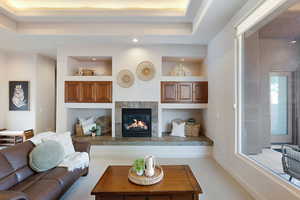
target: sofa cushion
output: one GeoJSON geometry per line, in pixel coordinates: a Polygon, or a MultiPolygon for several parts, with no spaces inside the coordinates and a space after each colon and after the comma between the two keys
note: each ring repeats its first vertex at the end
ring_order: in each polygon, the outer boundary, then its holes
{"type": "Polygon", "coordinates": [[[13,175],[14,170],[13,168],[5,157],[0,153],[0,186],[0,190],[5,190],[9,188],[15,184],[17,183],[17,178],[14,173],[13,175]]]}
{"type": "Polygon", "coordinates": [[[48,172],[42,179],[45,180],[54,180],[58,181],[62,188],[64,190],[71,186],[81,175],[83,170],[79,169],[77,169],[73,171],[72,172],[67,170],[67,168],[63,167],[56,167],[48,172]]]}
{"type": "Polygon", "coordinates": [[[10,190],[17,191],[23,191],[27,189],[35,183],[40,180],[41,180],[42,177],[46,175],[46,173],[40,173],[36,174],[17,184],[10,188],[10,190]]]}
{"type": "Polygon", "coordinates": [[[23,181],[24,180],[28,177],[34,174],[34,173],[30,168],[28,165],[28,156],[29,152],[33,149],[34,145],[31,142],[27,141],[27,142],[13,146],[9,148],[2,149],[0,152],[0,159],[1,163],[0,170],[0,189],[7,189],[18,183],[23,181]],[[2,166],[2,162],[3,160],[3,164],[2,166]]]}
{"type": "Polygon", "coordinates": [[[29,187],[23,191],[30,199],[31,200],[50,200],[59,199],[59,197],[62,191],[61,187],[58,181],[54,180],[43,180],[43,179],[36,182],[29,187]]]}
{"type": "Polygon", "coordinates": [[[41,172],[46,171],[53,168],[57,166],[63,161],[64,157],[64,149],[62,145],[58,142],[49,140],[42,143],[38,145],[33,149],[29,155],[29,162],[30,166],[33,170],[37,172],[41,172]]]}

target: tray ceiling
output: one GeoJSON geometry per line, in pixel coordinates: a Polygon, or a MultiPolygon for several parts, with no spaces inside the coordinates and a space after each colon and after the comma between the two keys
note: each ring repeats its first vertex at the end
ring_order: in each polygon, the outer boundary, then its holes
{"type": "Polygon", "coordinates": [[[32,9],[67,9],[65,10],[72,9],[103,9],[112,10],[119,9],[130,10],[134,9],[135,10],[142,10],[146,9],[149,10],[176,10],[184,12],[187,8],[190,0],[142,0],[144,1],[138,0],[42,0],[44,1],[38,0],[4,0],[4,3],[9,7],[15,10],[32,9]]]}

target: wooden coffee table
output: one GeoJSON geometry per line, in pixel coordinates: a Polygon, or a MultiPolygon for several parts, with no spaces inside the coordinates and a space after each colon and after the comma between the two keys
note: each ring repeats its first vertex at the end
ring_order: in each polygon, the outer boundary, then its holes
{"type": "Polygon", "coordinates": [[[95,195],[95,200],[199,200],[199,196],[202,192],[200,187],[189,166],[185,165],[163,165],[162,167],[164,171],[164,179],[160,183],[150,186],[141,186],[131,183],[128,179],[128,172],[131,166],[109,166],[104,173],[90,194],[95,195]]]}

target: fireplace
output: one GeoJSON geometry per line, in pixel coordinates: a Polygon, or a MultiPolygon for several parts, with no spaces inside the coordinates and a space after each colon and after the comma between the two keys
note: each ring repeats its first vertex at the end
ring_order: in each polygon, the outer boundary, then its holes
{"type": "Polygon", "coordinates": [[[128,108],[122,108],[122,136],[125,137],[151,137],[152,135],[151,128],[152,130],[151,119],[151,109],[128,108]]]}

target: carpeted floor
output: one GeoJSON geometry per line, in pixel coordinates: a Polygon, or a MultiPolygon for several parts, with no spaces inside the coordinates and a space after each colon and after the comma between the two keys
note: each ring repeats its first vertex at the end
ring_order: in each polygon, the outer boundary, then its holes
{"type": "MultiPolygon", "coordinates": [[[[190,165],[204,192],[201,196],[201,200],[220,200],[218,199],[227,200],[252,200],[249,194],[211,158],[203,158],[199,159],[193,158],[181,159],[174,159],[176,158],[169,159],[163,158],[165,159],[159,159],[160,164],[186,164],[190,165]]],[[[92,200],[95,198],[89,194],[92,189],[108,165],[129,165],[133,162],[133,158],[127,158],[121,157],[117,158],[105,157],[93,157],[92,155],[91,162],[90,172],[87,177],[83,177],[78,180],[69,190],[62,199],[65,200],[92,200]]]]}

